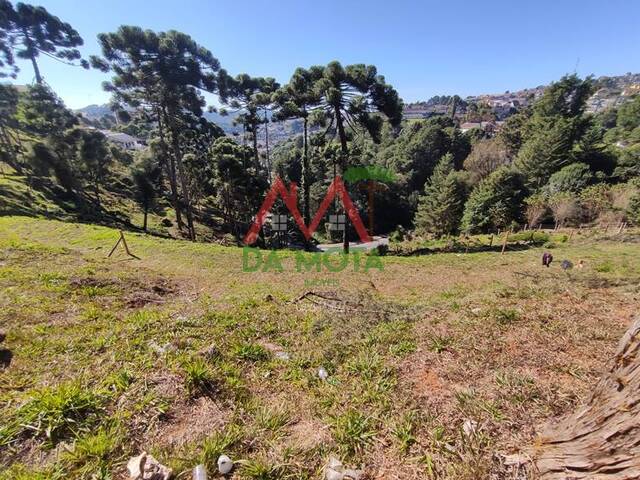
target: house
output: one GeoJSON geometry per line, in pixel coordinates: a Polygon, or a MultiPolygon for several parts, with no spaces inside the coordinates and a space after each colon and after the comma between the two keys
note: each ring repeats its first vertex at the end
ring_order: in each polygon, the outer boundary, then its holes
{"type": "Polygon", "coordinates": [[[482,127],[481,122],[465,122],[460,125],[460,130],[464,133],[472,129],[481,129],[482,127]]]}
{"type": "Polygon", "coordinates": [[[480,129],[491,135],[497,132],[502,126],[506,122],[502,121],[484,121],[480,122],[465,122],[460,125],[460,130],[464,133],[472,129],[480,129]]]}
{"type": "Polygon", "coordinates": [[[138,138],[132,136],[128,134],[120,132],[116,132],[108,130],[100,130],[101,133],[104,134],[108,141],[113,143],[126,150],[139,150],[143,149],[147,146],[144,141],[138,138]]]}

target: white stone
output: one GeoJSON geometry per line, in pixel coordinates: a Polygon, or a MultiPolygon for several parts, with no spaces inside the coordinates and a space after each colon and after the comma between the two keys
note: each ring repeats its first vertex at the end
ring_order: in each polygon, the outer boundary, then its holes
{"type": "Polygon", "coordinates": [[[468,419],[463,423],[463,430],[464,434],[468,437],[475,435],[477,428],[478,424],[475,421],[468,419]]]}
{"type": "Polygon", "coordinates": [[[131,480],[169,480],[172,476],[172,470],[169,468],[161,464],[152,456],[144,452],[139,455],[131,458],[126,465],[129,472],[131,480]]]}
{"type": "Polygon", "coordinates": [[[329,376],[327,371],[324,367],[320,367],[318,370],[318,377],[322,380],[327,380],[328,376],[329,376]]]}
{"type": "Polygon", "coordinates": [[[234,466],[233,462],[229,457],[225,455],[221,455],[218,459],[217,464],[219,473],[223,475],[230,473],[234,466]]]}

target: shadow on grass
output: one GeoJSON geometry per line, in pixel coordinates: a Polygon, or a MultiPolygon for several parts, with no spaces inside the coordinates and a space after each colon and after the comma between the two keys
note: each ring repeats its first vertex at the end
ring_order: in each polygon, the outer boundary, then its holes
{"type": "MultiPolygon", "coordinates": [[[[467,253],[496,252],[501,252],[503,248],[502,244],[484,245],[486,244],[472,244],[454,243],[456,244],[439,247],[424,247],[408,251],[390,249],[388,255],[404,257],[418,256],[434,254],[452,253],[456,254],[467,253]]],[[[524,251],[533,248],[539,248],[545,244],[548,240],[542,240],[538,241],[534,240],[532,241],[519,241],[507,244],[505,251],[524,251]]]]}

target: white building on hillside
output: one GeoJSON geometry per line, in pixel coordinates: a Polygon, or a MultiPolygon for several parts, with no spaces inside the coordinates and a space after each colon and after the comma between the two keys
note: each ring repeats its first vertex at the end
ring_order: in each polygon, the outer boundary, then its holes
{"type": "Polygon", "coordinates": [[[101,130],[101,133],[103,133],[107,139],[109,141],[113,143],[126,150],[137,150],[144,149],[146,146],[144,141],[138,138],[125,133],[119,132],[115,132],[108,130],[101,130]]]}

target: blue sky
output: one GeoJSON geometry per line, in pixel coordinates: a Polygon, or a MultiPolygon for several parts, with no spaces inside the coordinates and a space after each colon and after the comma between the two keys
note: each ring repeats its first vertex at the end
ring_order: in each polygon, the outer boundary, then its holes
{"type": "MultiPolygon", "coordinates": [[[[247,73],[259,76],[274,76],[279,82],[286,82],[295,68],[337,60],[345,63],[373,63],[406,101],[425,100],[436,94],[459,94],[463,96],[482,93],[497,93],[545,84],[575,69],[579,75],[614,75],[640,71],[640,0],[593,0],[484,1],[428,0],[419,1],[341,0],[181,0],[114,0],[102,1],[80,0],[33,0],[75,27],[86,41],[82,51],[86,56],[99,53],[96,34],[115,30],[119,25],[129,24],[157,30],[177,29],[189,34],[198,42],[212,51],[230,73],[247,73]]],[[[108,95],[101,90],[101,82],[108,78],[99,72],[66,67],[44,57],[39,64],[46,80],[72,108],[108,101],[108,95]]],[[[22,62],[19,84],[34,80],[30,65],[22,62]]]]}

